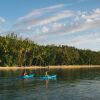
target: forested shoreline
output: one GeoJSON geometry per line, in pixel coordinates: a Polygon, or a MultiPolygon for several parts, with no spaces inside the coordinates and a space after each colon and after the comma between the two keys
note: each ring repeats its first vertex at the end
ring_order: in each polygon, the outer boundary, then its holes
{"type": "Polygon", "coordinates": [[[49,45],[43,46],[45,45],[39,45],[28,39],[23,39],[18,37],[13,33],[5,36],[0,36],[0,66],[17,66],[21,67],[22,66],[34,66],[32,65],[39,66],[57,65],[90,65],[88,64],[95,65],[100,65],[100,51],[96,52],[96,51],[87,50],[83,50],[75,48],[76,47],[71,47],[63,45],[57,46],[53,45],[49,45]]]}

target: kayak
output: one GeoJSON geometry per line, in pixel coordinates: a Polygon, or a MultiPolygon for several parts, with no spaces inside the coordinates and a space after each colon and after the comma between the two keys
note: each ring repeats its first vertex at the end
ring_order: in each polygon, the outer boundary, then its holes
{"type": "Polygon", "coordinates": [[[39,78],[45,80],[51,79],[54,80],[57,78],[57,75],[51,75],[49,76],[43,76],[39,78]]]}
{"type": "Polygon", "coordinates": [[[33,78],[34,76],[34,74],[29,74],[31,75],[26,75],[18,77],[23,79],[26,78],[33,78]]]}

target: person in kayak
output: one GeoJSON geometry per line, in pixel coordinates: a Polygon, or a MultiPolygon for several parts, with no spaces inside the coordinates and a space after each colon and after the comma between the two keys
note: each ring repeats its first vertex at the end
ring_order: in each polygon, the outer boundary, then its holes
{"type": "Polygon", "coordinates": [[[45,74],[45,76],[49,76],[48,73],[48,71],[46,71],[45,74]]]}
{"type": "Polygon", "coordinates": [[[27,72],[24,72],[24,76],[27,75],[28,75],[27,72]]]}

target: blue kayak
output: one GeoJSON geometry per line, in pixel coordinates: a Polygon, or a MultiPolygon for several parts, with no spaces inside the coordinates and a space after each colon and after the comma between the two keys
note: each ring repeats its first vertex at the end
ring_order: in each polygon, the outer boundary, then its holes
{"type": "Polygon", "coordinates": [[[18,77],[23,79],[26,78],[34,78],[34,74],[29,74],[31,75],[26,75],[18,77]]]}
{"type": "Polygon", "coordinates": [[[43,76],[39,78],[45,80],[52,79],[53,80],[54,78],[54,81],[57,77],[57,75],[52,75],[48,76],[43,76]]]}

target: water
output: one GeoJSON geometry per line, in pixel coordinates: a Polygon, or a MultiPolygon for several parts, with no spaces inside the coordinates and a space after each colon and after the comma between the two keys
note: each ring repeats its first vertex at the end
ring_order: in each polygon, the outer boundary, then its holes
{"type": "Polygon", "coordinates": [[[50,69],[49,74],[57,74],[57,80],[41,80],[38,78],[42,75],[44,75],[45,70],[27,70],[27,72],[32,73],[38,74],[37,75],[35,79],[20,79],[16,77],[20,76],[23,72],[22,70],[14,71],[0,71],[0,100],[100,100],[100,68],[86,68],[84,69],[73,69],[63,70],[59,69],[55,70],[51,70],[50,69]]]}

